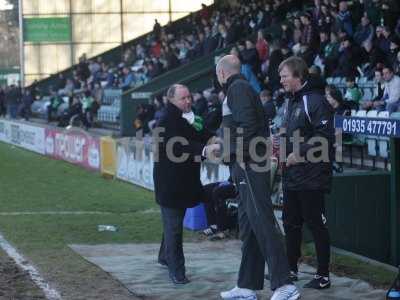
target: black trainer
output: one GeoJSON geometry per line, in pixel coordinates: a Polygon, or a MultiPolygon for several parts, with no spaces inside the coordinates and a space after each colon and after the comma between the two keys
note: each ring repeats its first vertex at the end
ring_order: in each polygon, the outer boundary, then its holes
{"type": "Polygon", "coordinates": [[[331,284],[329,277],[325,277],[317,275],[315,275],[313,279],[304,285],[304,288],[321,289],[325,289],[330,288],[331,284]]]}

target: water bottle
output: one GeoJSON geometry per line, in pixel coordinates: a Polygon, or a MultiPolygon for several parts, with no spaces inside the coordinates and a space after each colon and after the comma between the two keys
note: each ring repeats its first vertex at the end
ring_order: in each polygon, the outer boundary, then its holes
{"type": "Polygon", "coordinates": [[[106,231],[115,232],[119,229],[116,226],[112,225],[98,225],[98,231],[101,232],[106,231]]]}
{"type": "Polygon", "coordinates": [[[389,300],[400,300],[400,265],[399,267],[399,271],[397,276],[391,287],[388,291],[386,295],[386,299],[389,300]]]}

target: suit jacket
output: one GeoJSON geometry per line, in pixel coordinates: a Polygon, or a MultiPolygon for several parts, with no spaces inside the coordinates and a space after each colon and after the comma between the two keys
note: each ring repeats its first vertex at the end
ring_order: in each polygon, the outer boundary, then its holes
{"type": "Polygon", "coordinates": [[[182,117],[182,112],[174,105],[168,102],[165,113],[160,120],[157,128],[164,131],[159,134],[159,138],[154,138],[155,148],[155,159],[153,176],[155,187],[155,194],[156,202],[163,206],[173,208],[188,208],[196,206],[203,197],[203,188],[200,179],[200,162],[202,151],[207,141],[212,136],[209,132],[204,130],[199,132],[182,117]],[[168,148],[171,148],[174,156],[178,158],[185,155],[187,159],[177,162],[167,155],[168,148]],[[170,140],[178,137],[183,138],[188,142],[182,143],[178,142],[174,143],[172,147],[167,145],[170,140]]]}

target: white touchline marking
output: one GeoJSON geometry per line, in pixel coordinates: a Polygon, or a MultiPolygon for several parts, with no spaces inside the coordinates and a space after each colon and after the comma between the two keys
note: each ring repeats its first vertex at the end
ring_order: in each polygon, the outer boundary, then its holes
{"type": "Polygon", "coordinates": [[[25,271],[27,271],[29,275],[35,284],[43,291],[45,295],[48,300],[62,300],[61,296],[58,291],[50,287],[50,286],[41,276],[37,270],[33,265],[29,264],[27,260],[5,239],[0,232],[0,246],[8,255],[10,257],[14,260],[17,265],[25,271]]]}

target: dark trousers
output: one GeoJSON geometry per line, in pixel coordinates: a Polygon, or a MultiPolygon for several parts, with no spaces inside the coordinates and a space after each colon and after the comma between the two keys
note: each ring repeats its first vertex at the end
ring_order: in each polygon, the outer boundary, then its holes
{"type": "Polygon", "coordinates": [[[185,275],[185,260],[183,252],[183,221],[185,214],[186,209],[182,208],[182,209],[171,208],[160,206],[163,226],[163,230],[164,230],[158,258],[159,260],[167,263],[170,275],[178,278],[178,279],[185,275]]]}
{"type": "Polygon", "coordinates": [[[234,180],[239,190],[239,195],[240,199],[238,208],[240,239],[242,240],[242,258],[239,272],[238,283],[238,287],[256,290],[262,290],[264,285],[265,262],[267,263],[269,272],[271,279],[271,289],[273,290],[283,285],[290,283],[289,277],[289,268],[286,254],[284,248],[283,238],[279,231],[278,226],[275,219],[270,196],[269,179],[269,172],[256,172],[250,169],[245,172],[236,162],[231,169],[234,180]]]}
{"type": "Polygon", "coordinates": [[[53,120],[53,113],[57,113],[57,108],[55,108],[50,105],[48,106],[47,107],[47,121],[50,122],[53,120]]]}
{"type": "Polygon", "coordinates": [[[235,186],[231,183],[225,182],[221,184],[221,182],[217,182],[204,185],[204,204],[206,209],[207,221],[209,226],[216,224],[219,230],[226,230],[229,226],[230,221],[228,215],[228,211],[226,205],[225,200],[236,197],[236,191],[235,186]]]}
{"type": "Polygon", "coordinates": [[[326,225],[324,197],[324,192],[316,190],[314,191],[285,191],[283,210],[283,218],[286,237],[286,242],[287,252],[290,269],[297,272],[298,268],[298,261],[301,256],[302,228],[303,223],[306,223],[312,234],[315,243],[318,265],[317,274],[321,276],[329,276],[330,248],[330,241],[328,229],[326,225]]]}
{"type": "Polygon", "coordinates": [[[30,104],[27,103],[23,103],[19,108],[19,112],[18,114],[26,120],[30,120],[29,119],[31,115],[31,108],[30,104]]]}

